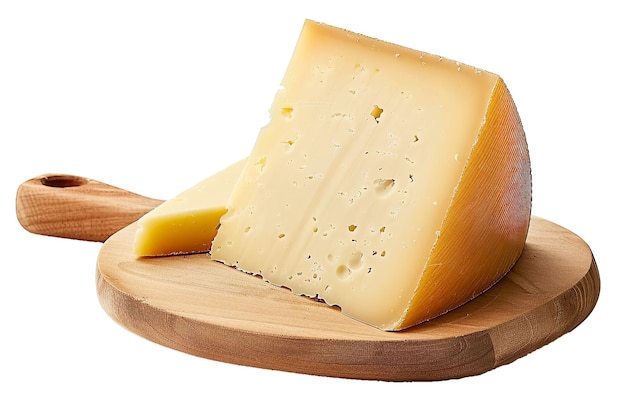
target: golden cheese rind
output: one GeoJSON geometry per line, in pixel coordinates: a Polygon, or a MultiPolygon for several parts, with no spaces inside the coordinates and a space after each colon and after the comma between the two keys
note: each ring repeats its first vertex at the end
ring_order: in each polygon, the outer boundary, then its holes
{"type": "Polygon", "coordinates": [[[510,93],[502,80],[497,78],[483,125],[474,145],[442,226],[439,239],[435,244],[416,288],[414,297],[397,327],[402,328],[430,319],[461,305],[477,296],[493,285],[512,268],[523,250],[530,223],[531,203],[531,173],[529,153],[522,124],[510,93]]]}

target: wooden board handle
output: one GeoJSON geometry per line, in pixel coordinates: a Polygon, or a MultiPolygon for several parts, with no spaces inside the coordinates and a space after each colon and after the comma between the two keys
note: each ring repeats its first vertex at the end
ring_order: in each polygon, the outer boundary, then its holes
{"type": "Polygon", "coordinates": [[[113,234],[136,220],[163,202],[162,200],[152,199],[100,182],[79,176],[62,174],[49,174],[39,176],[25,182],[18,188],[16,198],[16,211],[19,222],[27,230],[36,234],[90,241],[103,242],[113,234]]]}

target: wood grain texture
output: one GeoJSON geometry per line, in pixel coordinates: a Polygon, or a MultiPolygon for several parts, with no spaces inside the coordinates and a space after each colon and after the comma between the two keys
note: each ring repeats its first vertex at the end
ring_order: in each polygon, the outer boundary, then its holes
{"type": "Polygon", "coordinates": [[[163,201],[145,197],[101,182],[74,175],[62,174],[47,174],[30,179],[19,186],[16,196],[16,211],[19,222],[27,230],[36,234],[90,241],[103,242],[111,235],[140,218],[141,216],[159,205],[163,201]]]}
{"type": "Polygon", "coordinates": [[[242,273],[211,260],[207,254],[137,259],[131,249],[136,224],[132,224],[115,234],[104,243],[97,261],[97,291],[102,307],[115,321],[135,333],[159,344],[197,356],[237,364],[299,373],[348,378],[397,381],[438,380],[477,375],[513,361],[547,344],[578,326],[593,310],[600,293],[600,279],[593,255],[586,243],[573,233],[544,219],[533,217],[527,242],[521,258],[510,273],[486,293],[448,314],[401,332],[384,332],[346,317],[336,309],[269,284],[257,277],[242,273]]]}

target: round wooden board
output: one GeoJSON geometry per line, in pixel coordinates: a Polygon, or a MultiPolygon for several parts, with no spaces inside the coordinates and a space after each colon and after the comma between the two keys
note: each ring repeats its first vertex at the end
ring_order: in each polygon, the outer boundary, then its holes
{"type": "Polygon", "coordinates": [[[137,259],[131,249],[136,225],[132,224],[115,234],[105,242],[97,258],[97,293],[104,310],[118,323],[137,334],[162,345],[194,355],[224,362],[299,373],[348,378],[398,381],[439,380],[476,375],[513,361],[571,331],[591,313],[599,297],[600,279],[593,255],[586,243],[573,233],[544,219],[533,217],[525,249],[514,269],[490,290],[463,306],[443,316],[401,332],[384,332],[346,317],[337,309],[266,283],[260,278],[242,273],[211,260],[207,254],[137,259]]]}

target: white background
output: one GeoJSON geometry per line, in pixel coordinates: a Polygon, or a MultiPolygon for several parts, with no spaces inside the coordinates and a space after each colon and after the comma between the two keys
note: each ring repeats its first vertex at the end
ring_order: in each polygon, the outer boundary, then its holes
{"type": "Polygon", "coordinates": [[[285,416],[321,415],[330,412],[367,416],[385,413],[454,415],[478,412],[491,416],[579,416],[611,411],[607,416],[623,415],[624,331],[624,216],[625,66],[623,18],[614,1],[520,2],[516,5],[495,1],[342,1],[282,2],[94,1],[0,1],[0,135],[1,141],[0,212],[3,270],[0,287],[0,416],[149,416],[229,416],[238,413],[285,416]],[[598,262],[602,283],[600,301],[588,319],[571,333],[517,361],[479,376],[443,382],[391,383],[324,378],[243,367],[196,358],[149,342],[114,323],[101,309],[95,293],[95,262],[101,244],[38,236],[24,231],[15,217],[15,193],[20,183],[44,173],[67,173],[88,177],[154,198],[167,199],[247,153],[262,126],[305,17],[464,62],[500,74],[513,94],[526,129],[533,166],[533,212],[575,232],[589,244],[598,262]]]}

